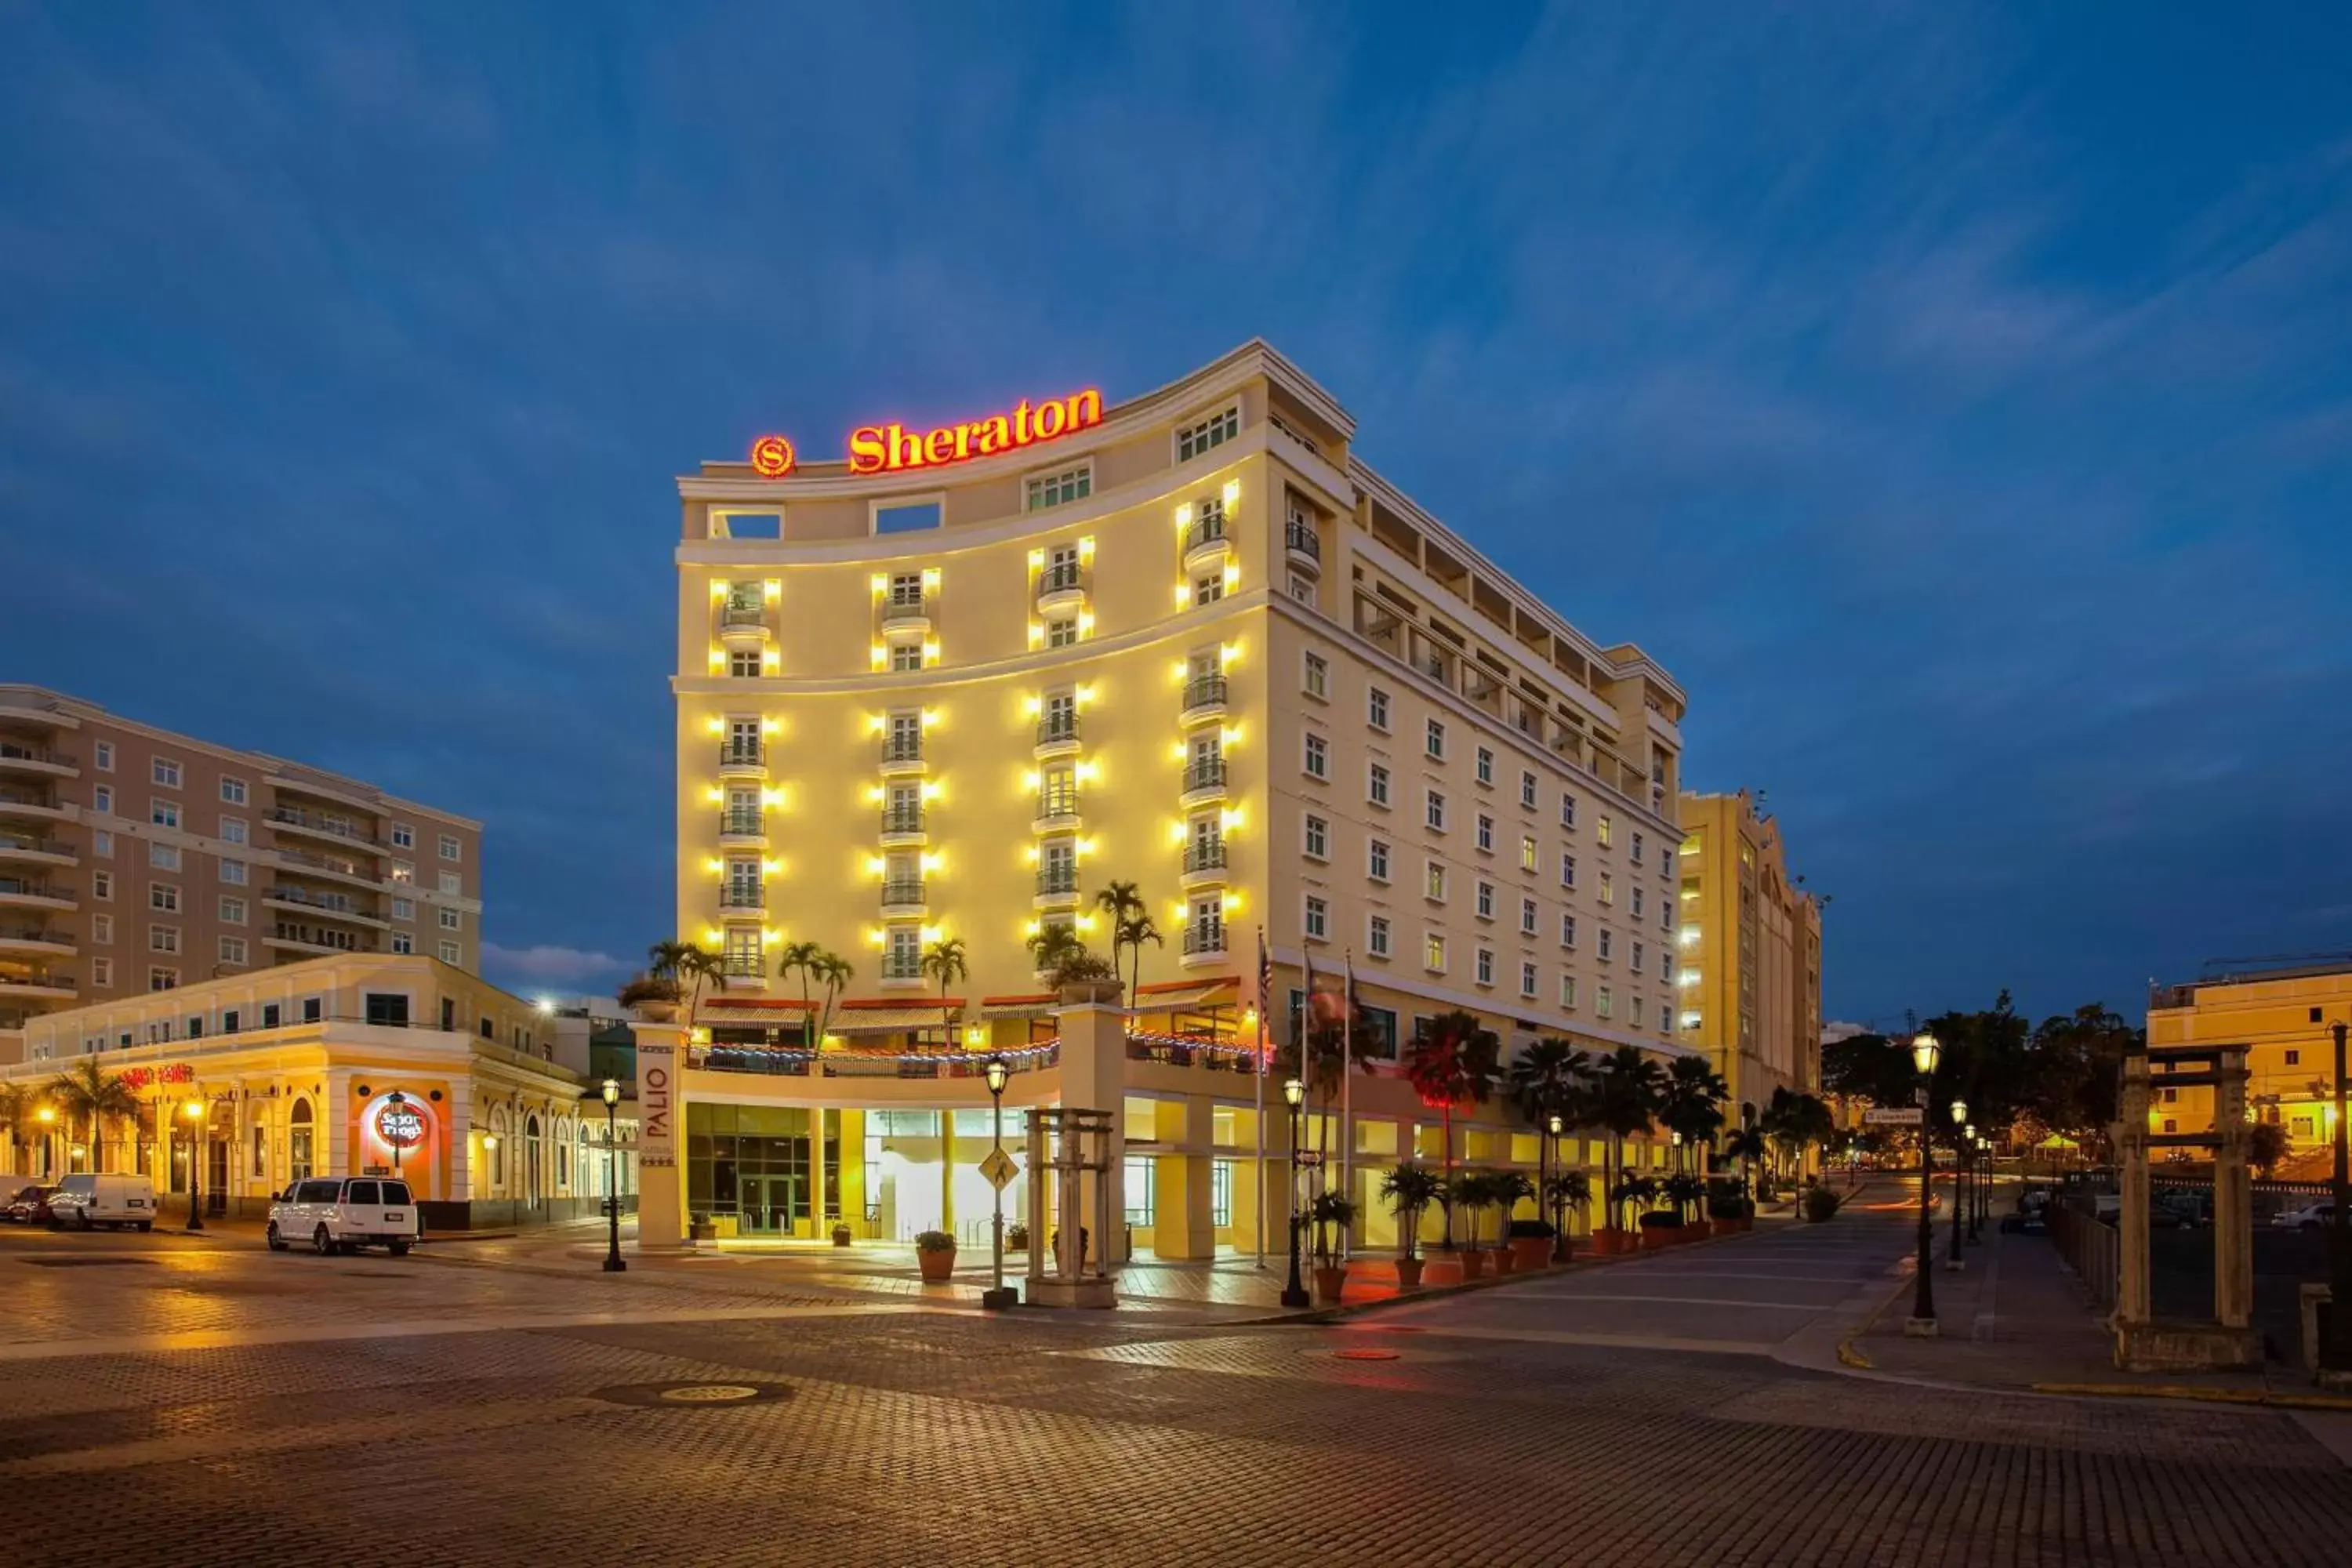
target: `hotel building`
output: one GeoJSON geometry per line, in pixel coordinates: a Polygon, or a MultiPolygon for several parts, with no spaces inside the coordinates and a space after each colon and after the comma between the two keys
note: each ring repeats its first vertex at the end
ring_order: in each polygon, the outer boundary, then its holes
{"type": "MultiPolygon", "coordinates": [[[[1436,1118],[1393,1072],[1400,1042],[1433,1014],[1467,1009],[1515,1046],[1542,1034],[1674,1055],[1681,688],[1638,647],[1591,640],[1359,459],[1348,413],[1274,349],[1255,341],[1173,384],[1114,407],[1089,391],[926,432],[892,425],[857,431],[844,461],[798,463],[779,437],[679,479],[677,930],[725,956],[726,989],[703,993],[682,1075],[683,1205],[751,1228],[811,1232],[835,1217],[892,1237],[983,1212],[988,1189],[954,1168],[984,1151],[985,1093],[913,1056],[927,1040],[968,1051],[1025,1050],[1009,1102],[1083,1104],[1025,940],[1057,922],[1108,956],[1113,931],[1094,895],[1114,881],[1134,883],[1162,941],[1147,945],[1124,1062],[1086,1067],[1087,1091],[1124,1110],[1126,1211],[1139,1245],[1184,1258],[1255,1241],[1253,1076],[1198,1040],[1254,1041],[1259,933],[1271,955],[1274,1039],[1290,1038],[1309,966],[1334,978],[1350,963],[1366,1024],[1355,1049],[1385,1067],[1352,1087],[1356,1184],[1414,1149],[1436,1159],[1436,1118]],[[803,981],[777,973],[781,949],[814,941],[855,964],[817,1062],[801,1060],[803,981]],[[924,963],[941,942],[960,943],[965,972],[940,983],[924,963]],[[755,1194],[742,1151],[756,1135],[762,1166],[755,1194]]],[[[1536,1136],[1495,1103],[1457,1118],[1457,1161],[1536,1165],[1536,1136]]],[[[1381,1246],[1390,1222],[1370,1212],[1362,1239],[1381,1246]]]]}
{"type": "Polygon", "coordinates": [[[239,751],[121,718],[94,704],[35,686],[0,684],[0,1061],[19,1053],[12,1037],[40,1014],[331,954],[419,954],[469,972],[479,967],[482,837],[479,823],[391,796],[374,786],[258,752],[239,751]]]}
{"type": "Polygon", "coordinates": [[[1706,1052],[1730,1086],[1733,1121],[1759,1112],[1777,1089],[1818,1093],[1822,1042],[1820,906],[1791,879],[1778,821],[1759,813],[1749,794],[1682,795],[1680,803],[1676,948],[1677,1021],[1681,1041],[1706,1052]]]}
{"type": "MultiPolygon", "coordinates": [[[[2336,1077],[2333,1025],[2352,1022],[2352,960],[2332,954],[2326,958],[2262,961],[2209,966],[2209,975],[2193,982],[2153,987],[2146,1018],[2148,1046],[2246,1045],[2247,1104],[2256,1118],[2285,1128],[2290,1156],[2312,1154],[2326,1147],[2333,1135],[2333,1093],[2336,1077]]],[[[2158,1133],[2192,1133],[2210,1129],[2214,1114],[2211,1089],[2164,1085],[2165,1064],[2156,1064],[2149,1131],[2158,1133]]]]}

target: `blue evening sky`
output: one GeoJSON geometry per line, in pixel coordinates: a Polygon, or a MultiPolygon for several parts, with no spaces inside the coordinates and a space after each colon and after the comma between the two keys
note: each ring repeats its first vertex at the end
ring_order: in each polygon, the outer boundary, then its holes
{"type": "Polygon", "coordinates": [[[2137,1014],[2142,983],[2220,955],[2352,947],[2352,12],[2309,5],[1660,5],[1382,6],[602,6],[8,5],[0,31],[0,677],[51,683],[144,720],[347,771],[488,822],[489,974],[525,991],[605,989],[669,923],[674,475],[781,427],[825,452],[867,416],[949,417],[1075,384],[1132,395],[1262,333],[1327,384],[1359,418],[1360,453],[1601,641],[1638,640],[1689,689],[1688,782],[1764,790],[1827,913],[1830,1016],[1983,1005],[2005,984],[2037,1015],[2096,998],[2137,1014]]]}

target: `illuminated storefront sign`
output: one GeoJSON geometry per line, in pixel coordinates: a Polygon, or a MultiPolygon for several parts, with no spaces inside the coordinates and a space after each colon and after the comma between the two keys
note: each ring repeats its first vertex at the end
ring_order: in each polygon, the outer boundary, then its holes
{"type": "Polygon", "coordinates": [[[135,1090],[155,1085],[190,1083],[194,1079],[193,1065],[185,1063],[174,1063],[159,1066],[136,1066],[124,1068],[119,1076],[125,1086],[135,1090]]]}
{"type": "Polygon", "coordinates": [[[408,1104],[394,1105],[387,1102],[377,1109],[374,1120],[377,1135],[388,1145],[404,1150],[414,1148],[423,1142],[425,1129],[424,1117],[415,1106],[408,1104]]]}
{"type": "Polygon", "coordinates": [[[672,1077],[674,1047],[640,1038],[637,1049],[638,1075],[636,1101],[640,1113],[638,1146],[640,1167],[671,1167],[677,1163],[672,1077]]]}
{"type": "Polygon", "coordinates": [[[754,471],[764,478],[780,478],[793,472],[796,460],[794,449],[791,442],[782,436],[767,435],[757,438],[751,449],[750,459],[754,471]]]}
{"type": "Polygon", "coordinates": [[[898,424],[861,427],[849,437],[850,471],[860,474],[940,466],[1014,450],[1090,427],[1102,421],[1102,402],[1099,391],[1089,389],[1058,399],[1019,403],[1010,413],[913,433],[898,424]]]}

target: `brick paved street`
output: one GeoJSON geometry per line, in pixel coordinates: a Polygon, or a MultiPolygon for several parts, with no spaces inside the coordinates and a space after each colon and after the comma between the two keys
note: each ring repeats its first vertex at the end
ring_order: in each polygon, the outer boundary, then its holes
{"type": "Polygon", "coordinates": [[[1309,1328],[1019,1312],[1007,1320],[824,1289],[782,1289],[770,1270],[631,1272],[310,1257],[164,1237],[56,1237],[0,1231],[0,1563],[2341,1563],[2352,1534],[2352,1482],[2336,1415],[1926,1390],[1790,1365],[1791,1352],[1886,1286],[1904,1226],[1856,1215],[1309,1328]],[[757,1393],[742,1403],[664,1401],[660,1389],[712,1384],[757,1393]]]}

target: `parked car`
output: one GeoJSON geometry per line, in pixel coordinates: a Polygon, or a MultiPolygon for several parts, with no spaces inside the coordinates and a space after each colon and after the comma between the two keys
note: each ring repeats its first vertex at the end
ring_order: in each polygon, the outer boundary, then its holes
{"type": "Polygon", "coordinates": [[[2046,1234],[2048,1227],[2048,1210],[2052,1201],[2050,1193],[2042,1187],[2036,1186],[2028,1188],[2020,1194],[2013,1211],[2000,1218],[2000,1227],[2005,1234],[2046,1234]]]}
{"type": "Polygon", "coordinates": [[[2201,1193],[2175,1189],[2158,1194],[2150,1206],[2149,1224],[2154,1228],[2196,1228],[2210,1224],[2209,1202],[2201,1193]]]}
{"type": "Polygon", "coordinates": [[[82,1173],[65,1175],[49,1195],[50,1226],[87,1231],[101,1224],[112,1227],[133,1226],[142,1233],[151,1230],[157,1215],[157,1203],[152,1182],[147,1176],[113,1173],[82,1173]]]}
{"type": "Polygon", "coordinates": [[[47,1225],[53,1221],[49,1200],[56,1188],[36,1183],[18,1186],[7,1192],[5,1202],[0,1202],[0,1219],[25,1225],[47,1225]]]}
{"type": "Polygon", "coordinates": [[[394,1256],[405,1255],[421,1231],[420,1214],[404,1180],[366,1177],[312,1178],[291,1184],[269,1209],[265,1237],[271,1250],[280,1250],[305,1239],[321,1255],[358,1250],[367,1246],[383,1245],[394,1256]]]}
{"type": "Polygon", "coordinates": [[[2277,1227],[2307,1231],[2317,1231],[2328,1226],[2333,1220],[2334,1207],[2332,1200],[2321,1199],[2301,1208],[2284,1211],[2273,1217],[2272,1224],[2277,1227]]]}

